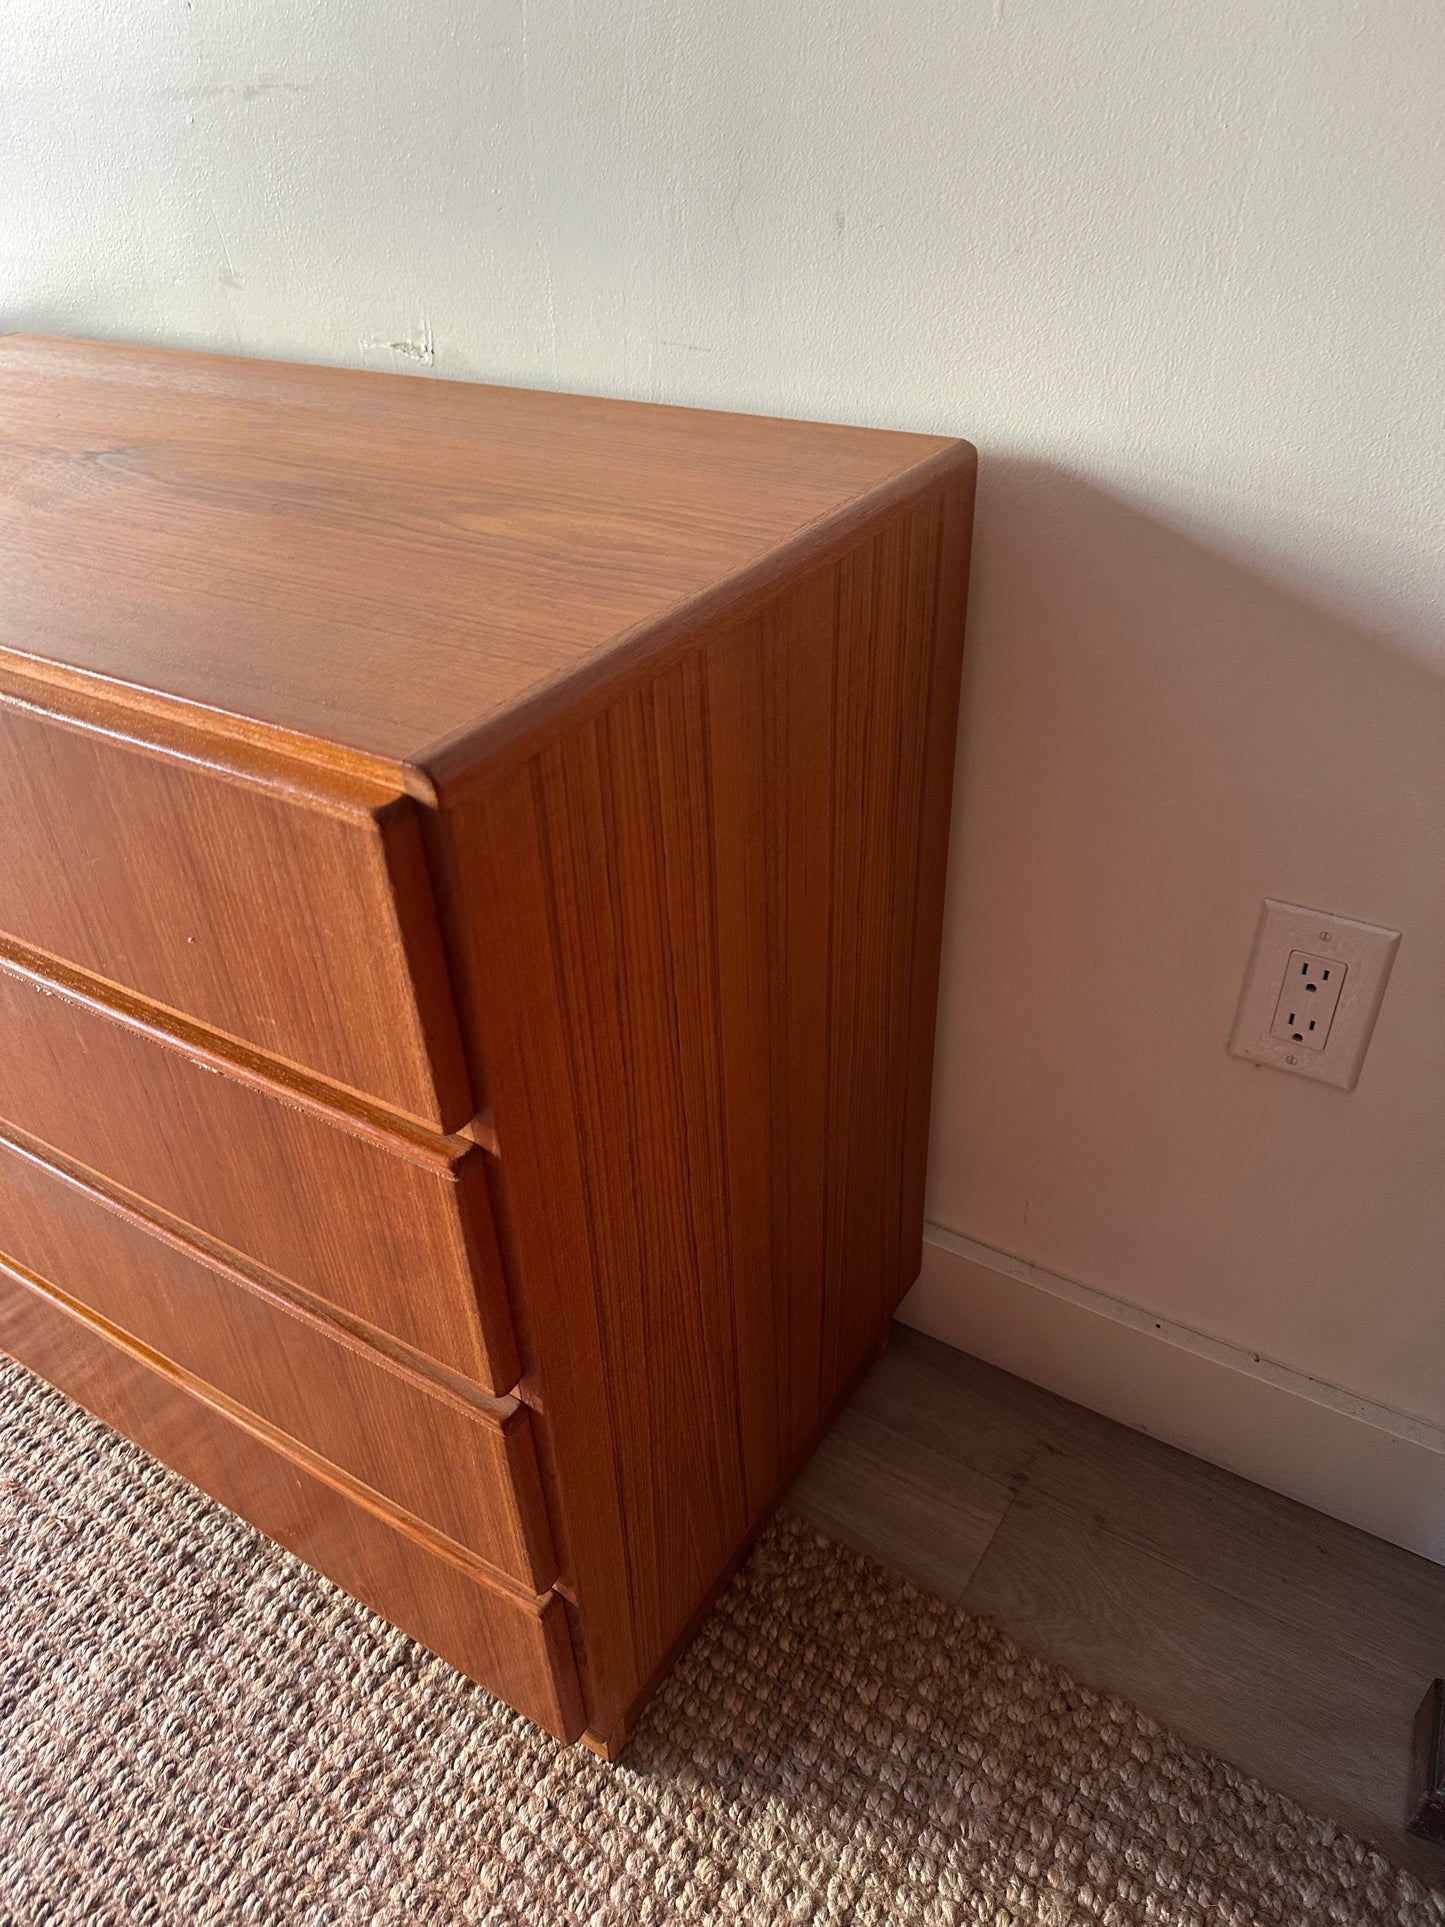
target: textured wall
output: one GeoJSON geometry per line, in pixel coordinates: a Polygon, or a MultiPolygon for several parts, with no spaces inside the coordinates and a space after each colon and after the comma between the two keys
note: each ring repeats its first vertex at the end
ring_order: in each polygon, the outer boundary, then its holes
{"type": "Polygon", "coordinates": [[[1280,0],[1187,8],[1168,0],[612,0],[406,0],[166,0],[11,0],[0,58],[3,323],[967,433],[985,456],[964,781],[956,826],[930,1212],[942,1225],[1422,1417],[1445,1422],[1445,898],[1440,317],[1445,305],[1439,115],[1445,34],[1435,0],[1280,0]],[[1266,892],[1402,928],[1405,941],[1360,1086],[1352,1096],[1246,1066],[1223,1053],[1259,900],[1266,892]]]}

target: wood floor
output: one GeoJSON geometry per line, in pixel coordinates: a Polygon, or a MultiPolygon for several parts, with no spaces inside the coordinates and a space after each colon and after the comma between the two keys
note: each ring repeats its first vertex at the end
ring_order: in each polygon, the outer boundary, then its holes
{"type": "Polygon", "coordinates": [[[1120,1693],[1156,1718],[1372,1842],[1430,1883],[1445,1887],[1445,1852],[1409,1838],[1401,1829],[1412,1715],[1431,1677],[1445,1673],[1445,1569],[1061,1399],[897,1324],[891,1342],[791,1494],[789,1505],[835,1537],[1008,1630],[1029,1649],[1064,1665],[1086,1684],[1120,1693]]]}

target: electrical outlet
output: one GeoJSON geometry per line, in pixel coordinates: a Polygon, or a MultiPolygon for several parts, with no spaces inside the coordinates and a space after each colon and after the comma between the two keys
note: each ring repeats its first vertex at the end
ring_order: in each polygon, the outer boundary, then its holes
{"type": "Polygon", "coordinates": [[[1400,939],[1398,932],[1267,898],[1262,910],[1229,1045],[1231,1054],[1350,1090],[1355,1086],[1400,939]]]}
{"type": "Polygon", "coordinates": [[[1341,961],[1292,951],[1286,964],[1284,980],[1271,1029],[1271,1037],[1282,1044],[1294,1043],[1312,1051],[1324,1051],[1349,967],[1341,961]]]}

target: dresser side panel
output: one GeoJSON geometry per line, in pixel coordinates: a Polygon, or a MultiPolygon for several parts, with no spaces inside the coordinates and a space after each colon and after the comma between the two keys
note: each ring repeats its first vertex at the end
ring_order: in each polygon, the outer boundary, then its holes
{"type": "Polygon", "coordinates": [[[696,633],[660,664],[444,800],[454,937],[466,957],[489,1079],[528,1349],[524,1379],[544,1409],[565,1547],[577,1589],[593,1732],[611,1733],[798,1463],[884,1329],[917,1245],[929,1078],[922,1038],[935,984],[971,478],[960,476],[878,519],[852,547],[801,575],[746,619],[696,633]]]}

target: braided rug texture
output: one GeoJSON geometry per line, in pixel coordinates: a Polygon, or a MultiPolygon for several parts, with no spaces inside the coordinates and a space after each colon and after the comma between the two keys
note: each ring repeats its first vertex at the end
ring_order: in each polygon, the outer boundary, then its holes
{"type": "Polygon", "coordinates": [[[1018,1649],[1008,1638],[784,1517],[769,1533],[674,1673],[615,1767],[555,1743],[49,1389],[0,1359],[0,1921],[9,1927],[390,1923],[432,1927],[461,1923],[847,1923],[849,1927],[1034,1927],[1318,1927],[1445,1923],[1445,1900],[1340,1831],[1018,1649]]]}

